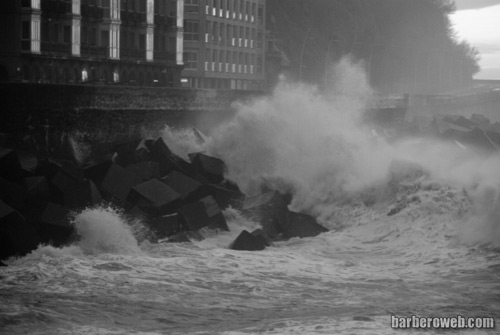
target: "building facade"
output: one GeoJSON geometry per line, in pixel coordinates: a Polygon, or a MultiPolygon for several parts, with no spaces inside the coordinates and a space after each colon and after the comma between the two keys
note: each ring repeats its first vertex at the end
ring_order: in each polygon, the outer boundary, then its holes
{"type": "Polygon", "coordinates": [[[194,88],[223,89],[252,90],[261,90],[265,88],[265,0],[185,0],[184,25],[184,69],[182,73],[183,86],[194,88]]]}
{"type": "Polygon", "coordinates": [[[180,86],[180,76],[183,66],[183,24],[184,0],[17,0],[6,2],[0,15],[0,80],[42,83],[80,83],[169,86],[180,86]]]}

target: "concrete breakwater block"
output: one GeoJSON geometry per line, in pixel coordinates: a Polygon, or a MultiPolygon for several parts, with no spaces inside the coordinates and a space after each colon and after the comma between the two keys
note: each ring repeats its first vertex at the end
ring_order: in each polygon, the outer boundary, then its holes
{"type": "Polygon", "coordinates": [[[172,152],[163,139],[160,137],[155,141],[151,155],[152,160],[159,162],[160,166],[160,171],[163,176],[175,170],[189,176],[192,175],[192,168],[190,164],[183,159],[172,152]]]}
{"type": "Polygon", "coordinates": [[[271,191],[263,194],[245,199],[242,208],[242,214],[248,218],[262,225],[262,229],[266,236],[272,239],[282,232],[283,228],[287,227],[289,223],[289,212],[286,204],[279,192],[275,191],[271,191]]]}
{"type": "Polygon", "coordinates": [[[147,222],[148,227],[152,230],[154,234],[157,239],[163,239],[176,234],[180,233],[182,230],[180,219],[177,213],[158,217],[152,219],[147,222]]]}
{"type": "Polygon", "coordinates": [[[155,216],[170,214],[176,211],[180,204],[181,198],[180,194],[156,178],[136,185],[131,190],[126,202],[131,205],[135,205],[148,214],[155,216]]]}
{"type": "Polygon", "coordinates": [[[136,176],[138,181],[142,182],[147,181],[154,178],[160,178],[161,174],[160,173],[160,167],[158,162],[146,161],[145,162],[135,163],[130,165],[126,167],[127,170],[136,176]]]}
{"type": "Polygon", "coordinates": [[[198,181],[183,174],[179,172],[174,170],[167,175],[162,178],[161,177],[161,181],[174,190],[179,193],[183,202],[192,202],[209,195],[208,190],[202,187],[202,184],[198,181]]]}
{"type": "Polygon", "coordinates": [[[221,209],[226,209],[230,207],[237,209],[241,209],[245,198],[245,195],[238,190],[228,189],[220,185],[208,184],[203,187],[206,188],[208,193],[213,196],[217,203],[221,209]]]}
{"type": "Polygon", "coordinates": [[[26,223],[24,217],[16,210],[2,201],[0,201],[0,259],[4,259],[11,256],[18,255],[23,255],[34,249],[39,242],[39,238],[35,228],[26,223]]]}
{"type": "Polygon", "coordinates": [[[22,208],[27,197],[27,193],[25,190],[25,188],[18,184],[7,180],[1,177],[0,178],[0,199],[10,206],[18,210],[22,208]]]}
{"type": "Polygon", "coordinates": [[[247,251],[256,251],[265,250],[266,246],[265,242],[260,238],[250,233],[246,230],[243,230],[238,236],[232,244],[230,248],[234,250],[247,251]]]}
{"type": "Polygon", "coordinates": [[[85,179],[80,182],[64,192],[63,199],[64,204],[67,208],[72,209],[80,209],[89,206],[98,204],[102,199],[100,192],[92,181],[87,179],[85,179]]]}
{"type": "Polygon", "coordinates": [[[288,238],[298,237],[302,238],[307,237],[313,237],[328,231],[328,229],[319,224],[312,216],[306,214],[293,212],[289,211],[289,224],[282,229],[283,233],[283,237],[288,238]]]}
{"type": "Polygon", "coordinates": [[[124,208],[128,213],[142,220],[150,237],[180,242],[203,238],[199,230],[202,228],[228,232],[229,228],[221,210],[231,207],[241,210],[243,216],[262,225],[263,229],[244,233],[234,245],[242,250],[259,250],[277,239],[314,236],[326,230],[311,217],[304,214],[289,213],[286,202],[281,194],[275,191],[269,191],[257,196],[247,198],[234,183],[224,179],[227,165],[221,160],[202,153],[190,154],[191,164],[173,153],[161,137],[156,140],[132,141],[115,147],[115,164],[110,156],[82,167],[71,161],[49,159],[39,162],[27,153],[25,164],[21,164],[17,152],[9,149],[0,149],[0,161],[5,163],[0,169],[0,199],[2,204],[0,220],[3,225],[0,229],[2,257],[27,252],[36,247],[35,240],[59,246],[69,243],[75,235],[74,227],[70,223],[71,211],[99,204],[104,199],[124,208]]]}
{"type": "Polygon", "coordinates": [[[137,162],[136,157],[136,152],[142,140],[136,139],[138,140],[126,141],[118,143],[114,146],[113,150],[115,154],[113,158],[114,163],[119,165],[125,167],[136,162],[137,162]]]}
{"type": "Polygon", "coordinates": [[[89,162],[83,167],[85,178],[92,180],[97,186],[101,185],[108,171],[113,163],[110,157],[97,161],[89,162]]]}
{"type": "Polygon", "coordinates": [[[16,180],[20,178],[22,174],[22,170],[17,153],[13,150],[8,148],[0,147],[0,176],[6,179],[11,180],[16,180]]]}
{"type": "Polygon", "coordinates": [[[226,171],[226,165],[221,159],[209,156],[202,153],[191,153],[188,155],[195,170],[197,172],[207,179],[211,183],[217,184],[221,183],[224,179],[224,174],[226,171]]]}
{"type": "Polygon", "coordinates": [[[125,203],[131,189],[140,182],[139,178],[131,171],[116,164],[112,164],[103,179],[100,189],[105,197],[119,200],[120,202],[125,203]]]}
{"type": "Polygon", "coordinates": [[[26,191],[28,196],[32,198],[36,198],[47,201],[51,201],[51,194],[48,179],[44,176],[34,176],[30,177],[24,178],[24,183],[26,191]]]}
{"type": "Polygon", "coordinates": [[[205,227],[216,230],[223,230],[228,231],[229,229],[222,213],[214,198],[211,195],[196,202],[183,206],[178,213],[184,230],[195,231],[205,227]]]}
{"type": "Polygon", "coordinates": [[[66,208],[60,205],[53,203],[47,203],[43,208],[39,217],[39,224],[38,229],[40,237],[44,243],[49,243],[56,246],[60,246],[67,243],[74,232],[74,228],[69,221],[69,215],[70,211],[66,208]]]}

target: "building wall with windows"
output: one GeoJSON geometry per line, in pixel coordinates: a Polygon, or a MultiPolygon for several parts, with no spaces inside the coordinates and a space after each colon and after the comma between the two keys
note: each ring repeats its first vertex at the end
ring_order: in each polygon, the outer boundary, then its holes
{"type": "Polygon", "coordinates": [[[265,88],[264,72],[265,22],[265,0],[185,0],[184,25],[184,69],[182,73],[183,86],[194,88],[227,89],[248,90],[261,90],[265,88]]]}
{"type": "Polygon", "coordinates": [[[88,83],[138,85],[180,86],[180,74],[183,67],[183,24],[184,0],[18,0],[5,2],[0,17],[0,80],[41,83],[88,83]]]}

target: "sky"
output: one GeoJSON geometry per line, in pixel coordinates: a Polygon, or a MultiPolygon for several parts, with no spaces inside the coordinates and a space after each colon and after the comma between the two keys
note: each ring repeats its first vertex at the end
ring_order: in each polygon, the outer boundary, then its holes
{"type": "Polygon", "coordinates": [[[500,79],[500,0],[455,0],[457,11],[451,17],[457,36],[461,40],[465,40],[479,51],[481,58],[480,63],[481,71],[475,75],[475,79],[500,79]]]}

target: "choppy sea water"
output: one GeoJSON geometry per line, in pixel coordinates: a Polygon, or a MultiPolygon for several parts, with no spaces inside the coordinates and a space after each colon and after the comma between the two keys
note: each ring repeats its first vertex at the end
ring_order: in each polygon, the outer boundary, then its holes
{"type": "MultiPolygon", "coordinates": [[[[457,242],[455,235],[460,213],[468,204],[461,191],[437,187],[416,191],[421,201],[410,204],[397,215],[387,216],[387,206],[366,207],[362,204],[350,204],[341,209],[350,215],[350,225],[338,231],[331,231],[316,237],[280,242],[261,252],[229,251],[228,246],[240,230],[251,225],[233,210],[225,211],[231,229],[231,233],[209,234],[202,242],[174,244],[168,243],[152,244],[145,242],[137,248],[126,238],[114,242],[117,248],[105,251],[96,243],[85,243],[87,236],[78,244],[64,248],[42,247],[22,259],[10,260],[10,266],[0,270],[0,327],[2,334],[386,334],[402,332],[391,328],[391,315],[433,317],[456,316],[490,316],[500,320],[500,254],[493,249],[465,246],[457,242]]],[[[113,216],[113,229],[128,231],[115,212],[104,208],[85,214],[93,218],[113,216]]],[[[496,333],[491,330],[463,330],[464,334],[496,333]]],[[[443,330],[424,330],[430,334],[440,334],[443,330]]]]}
{"type": "MultiPolygon", "coordinates": [[[[359,69],[351,64],[341,64],[336,73],[338,82],[330,97],[322,97],[306,86],[283,85],[271,96],[240,107],[234,119],[214,131],[203,148],[196,147],[185,133],[166,132],[163,136],[175,152],[182,156],[190,151],[202,149],[223,159],[228,167],[228,175],[246,194],[253,194],[261,183],[294,194],[291,209],[312,214],[331,231],[315,237],[278,242],[262,252],[230,251],[230,245],[242,229],[254,230],[259,222],[249,222],[233,209],[223,211],[231,231],[219,233],[204,231],[204,241],[189,243],[150,243],[134,235],[136,222],[107,207],[89,208],[76,216],[75,225],[81,239],[68,247],[42,246],[23,258],[8,260],[9,267],[0,268],[0,334],[7,334],[332,334],[398,334],[410,331],[391,328],[391,316],[408,317],[493,317],[498,325],[500,317],[500,159],[498,154],[486,156],[471,148],[427,139],[386,140],[377,129],[365,129],[352,120],[362,108],[367,89],[359,69]]],[[[498,334],[498,327],[492,330],[469,329],[453,331],[458,334],[498,334]]],[[[411,333],[447,334],[445,329],[411,330],[411,333]]]]}

